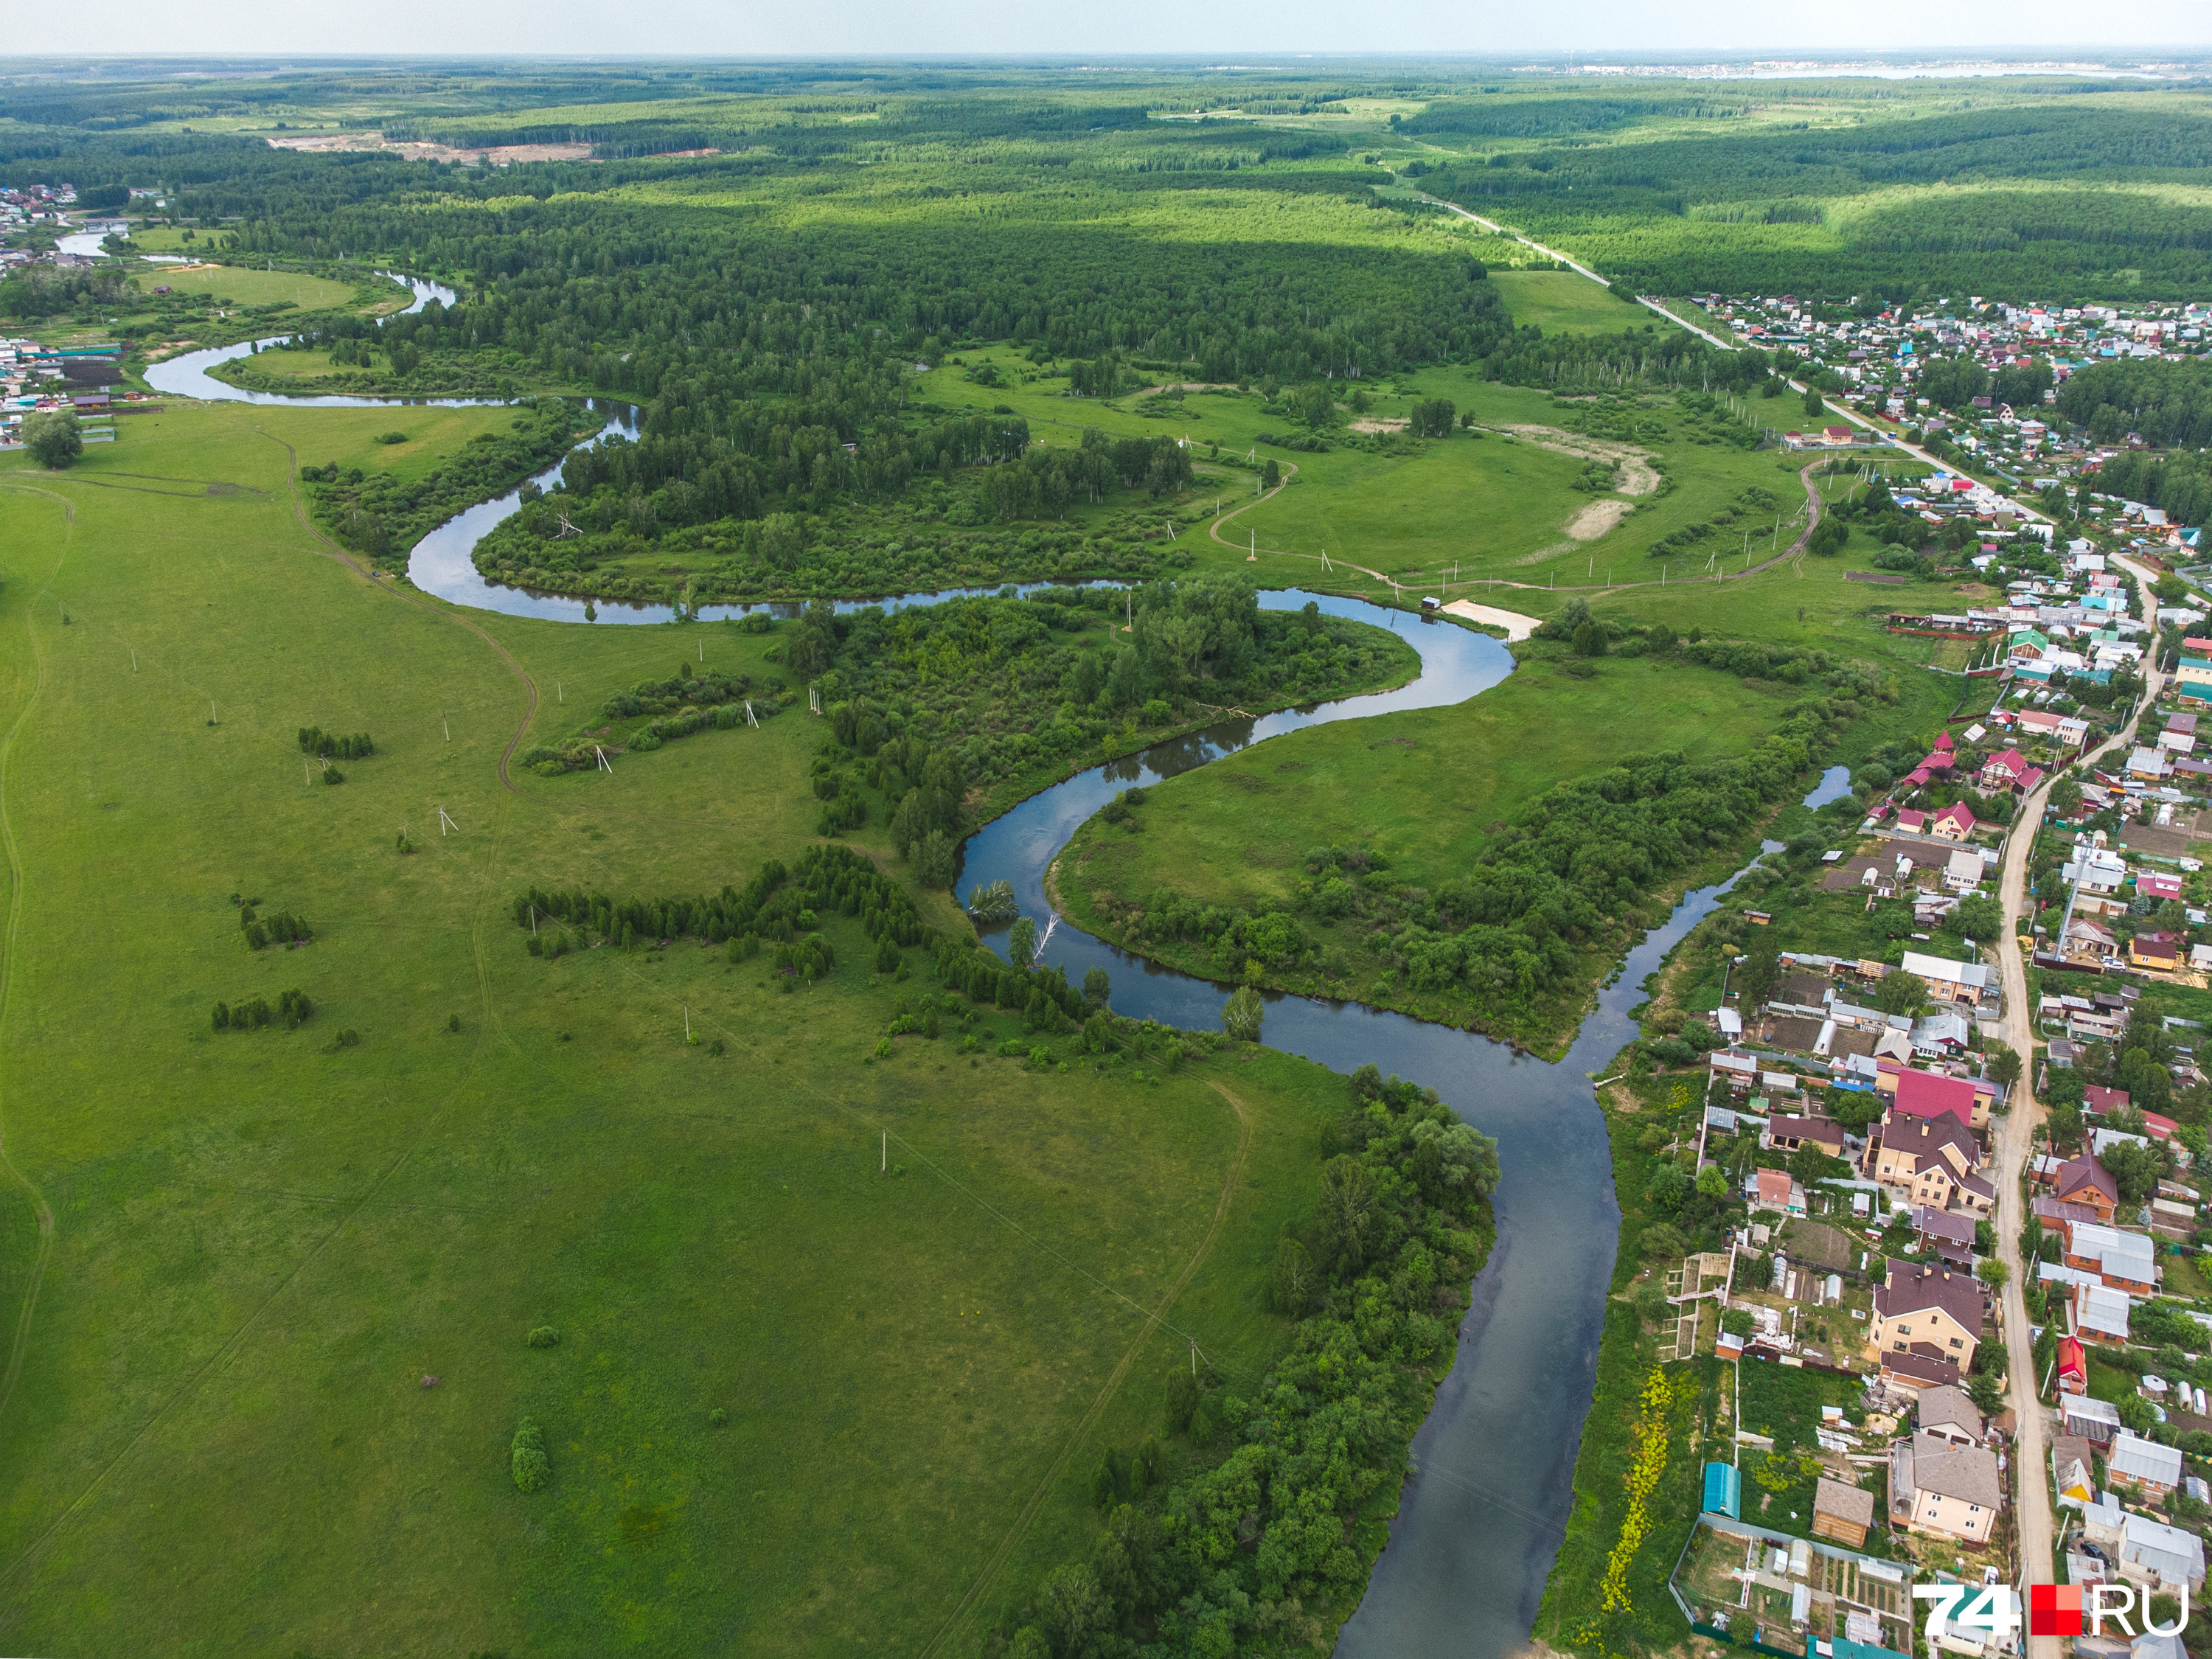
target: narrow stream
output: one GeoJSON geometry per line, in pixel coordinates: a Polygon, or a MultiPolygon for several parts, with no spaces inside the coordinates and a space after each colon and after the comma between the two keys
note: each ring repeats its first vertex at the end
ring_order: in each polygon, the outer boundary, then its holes
{"type": "MultiPolygon", "coordinates": [[[[1435,1087],[1464,1118],[1499,1141],[1498,1240],[1462,1322],[1456,1360],[1414,1443],[1415,1474],[1364,1598],[1336,1649],[1352,1659],[1496,1659],[1523,1650],[1571,1505],[1571,1473],[1589,1402],[1619,1221],[1607,1141],[1589,1079],[1633,1036],[1644,979],[1735,883],[1696,890],[1631,953],[1560,1063],[1548,1065],[1485,1037],[1362,1006],[1270,996],[1264,1041],[1346,1073],[1367,1062],[1435,1087]]],[[[1185,774],[1235,750],[1311,725],[1465,702],[1512,672],[1510,653],[1488,636],[1355,600],[1292,590],[1263,592],[1262,606],[1296,609],[1311,598],[1328,613],[1397,629],[1422,654],[1421,675],[1397,690],[1224,723],[1079,775],[1027,800],[968,841],[962,887],[1006,878],[1034,921],[1050,921],[1043,878],[1075,829],[1121,788],[1185,774]]],[[[1227,989],[1118,951],[1058,921],[1039,959],[1079,981],[1092,965],[1109,969],[1115,1012],[1187,1027],[1218,1027],[1227,989]]],[[[519,492],[477,506],[433,531],[410,554],[414,585],[456,604],[515,616],[585,622],[586,603],[486,583],[468,558],[477,540],[520,506],[519,492]]],[[[244,344],[185,355],[149,369],[148,383],[167,395],[314,407],[390,406],[410,400],[249,393],[210,378],[208,368],[252,349],[244,344]]],[[[599,622],[666,623],[672,607],[596,605],[599,622]]],[[[1848,775],[1833,768],[1807,800],[1816,805],[1848,788],[1848,775]]],[[[628,405],[594,405],[615,410],[595,441],[635,428],[628,405]]],[[[415,308],[453,293],[416,281],[415,308]]],[[[915,594],[880,602],[932,604],[951,594],[915,594]]],[[[753,606],[704,606],[702,616],[737,615],[753,606]]]]}

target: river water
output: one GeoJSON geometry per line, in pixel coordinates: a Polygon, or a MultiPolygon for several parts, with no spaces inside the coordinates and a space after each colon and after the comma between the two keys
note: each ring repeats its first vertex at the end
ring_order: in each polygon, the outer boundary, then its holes
{"type": "MultiPolygon", "coordinates": [[[[1416,1468],[1365,1596],[1337,1644],[1348,1659],[1498,1659],[1523,1650],[1572,1504],[1571,1474],[1589,1403],[1619,1222],[1607,1135],[1590,1079],[1633,1037],[1645,977],[1735,882],[1696,890],[1631,952],[1559,1064],[1547,1064],[1486,1037],[1381,1010],[1279,995],[1268,998],[1264,1041],[1346,1073],[1367,1062],[1429,1085],[1500,1146],[1497,1247],[1474,1286],[1454,1364],[1413,1443],[1416,1468]]],[[[1115,1012],[1185,1027],[1217,1028],[1228,989],[1122,952],[1053,917],[1042,888],[1048,866],[1075,829],[1121,788],[1180,775],[1235,750],[1317,724],[1465,702],[1512,672],[1511,655],[1491,637],[1358,601],[1291,590],[1262,594],[1267,608],[1297,608],[1311,598],[1328,613],[1398,629],[1422,655],[1420,676],[1397,690],[1221,724],[1078,775],[1023,803],[966,842],[963,887],[1006,878],[1026,914],[1049,928],[1039,959],[1079,981],[1092,965],[1109,970],[1115,1012]]],[[[551,620],[586,621],[586,603],[488,584],[468,559],[477,541],[519,507],[519,492],[470,509],[430,532],[410,555],[415,586],[461,605],[551,620]]],[[[252,349],[241,345],[190,354],[149,368],[148,383],[167,395],[319,407],[387,406],[406,400],[248,393],[210,378],[206,369],[252,349]]],[[[600,623],[671,622],[670,606],[596,605],[600,623]]],[[[1838,767],[1807,799],[1816,806],[1849,787],[1838,767]]],[[[634,428],[635,410],[614,410],[595,441],[634,428]]],[[[452,292],[416,282],[415,308],[452,292]]],[[[930,604],[950,595],[906,595],[883,604],[930,604]]],[[[704,606],[702,616],[736,615],[751,606],[704,606]]]]}

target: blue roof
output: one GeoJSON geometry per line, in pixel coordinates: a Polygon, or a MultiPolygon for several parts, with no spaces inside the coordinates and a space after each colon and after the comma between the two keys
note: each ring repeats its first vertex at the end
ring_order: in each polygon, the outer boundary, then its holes
{"type": "Polygon", "coordinates": [[[1705,1467],[1703,1509],[1705,1512],[1726,1515],[1731,1518],[1741,1519],[1741,1473],[1732,1465],[1718,1462],[1709,1462],[1705,1467]]]}

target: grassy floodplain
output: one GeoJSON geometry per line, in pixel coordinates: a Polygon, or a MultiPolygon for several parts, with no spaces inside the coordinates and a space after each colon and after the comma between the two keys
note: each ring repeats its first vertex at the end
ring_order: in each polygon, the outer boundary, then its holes
{"type": "MultiPolygon", "coordinates": [[[[4,1432],[10,1480],[0,1519],[0,1628],[27,1649],[348,1650],[355,1644],[528,1651],[924,1646],[981,1579],[975,1618],[1018,1595],[1095,1522],[1073,1467],[1151,1431],[1182,1339],[1146,1320],[1186,1271],[1171,1317],[1255,1376],[1283,1329],[1258,1295],[1277,1231],[1308,1203],[1320,1126],[1341,1109],[1341,1081],[1279,1056],[1140,1084],[1126,1073],[1057,1074],[915,1038],[863,1066],[903,988],[879,982],[856,927],[832,928],[841,968],[801,997],[698,947],[533,959],[507,910],[520,885],[575,882],[625,896],[714,888],[807,843],[796,785],[816,734],[794,717],[635,757],[612,779],[500,781],[498,761],[539,691],[595,696],[697,649],[735,669],[766,645],[718,629],[582,628],[469,617],[371,586],[301,529],[285,454],[362,455],[393,412],[210,409],[144,416],[67,475],[0,461],[5,821],[12,866],[0,1102],[14,1170],[3,1231],[10,1319],[36,1286],[4,1432]],[[302,776],[295,727],[371,732],[380,751],[331,788],[302,776]],[[299,1030],[210,1031],[209,1008],[299,987],[318,1010],[299,1030]],[[528,1500],[507,1480],[507,1444],[523,1413],[546,1425],[554,1484],[528,1500]],[[247,951],[232,893],[307,918],[313,944],[247,951]]],[[[455,438],[495,411],[409,411],[455,438]]]]}

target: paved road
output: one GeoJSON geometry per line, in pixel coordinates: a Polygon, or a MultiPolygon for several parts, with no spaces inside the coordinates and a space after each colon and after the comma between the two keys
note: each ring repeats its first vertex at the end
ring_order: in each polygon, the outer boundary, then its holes
{"type": "MultiPolygon", "coordinates": [[[[2006,920],[1998,950],[2004,1000],[2003,1037],[2024,1061],[2023,1075],[1996,1139],[1999,1257],[2010,1270],[2001,1312],[2009,1354],[2012,1401],[2019,1427],[2014,1449],[2018,1549],[2025,1580],[2040,1582],[2053,1569],[2053,1510],[2044,1473],[2049,1460],[2024,1297],[2025,1276],[2018,1236],[2027,1217],[2020,1182],[2042,1110],[2033,1097],[2034,1014],[2030,1005],[2017,923],[2026,906],[2026,885],[2033,828],[2040,820],[2056,774],[2022,804],[2002,866],[2000,892],[2006,920]]],[[[2143,695],[2128,724],[2088,758],[2127,746],[2165,678],[2154,663],[2147,666],[2143,695]]],[[[2124,558],[2119,562],[2137,583],[2148,610],[2154,608],[2152,571],[2124,558]]],[[[2027,1659],[2061,1659],[2060,1638],[2028,1638],[2027,1659]]]]}

